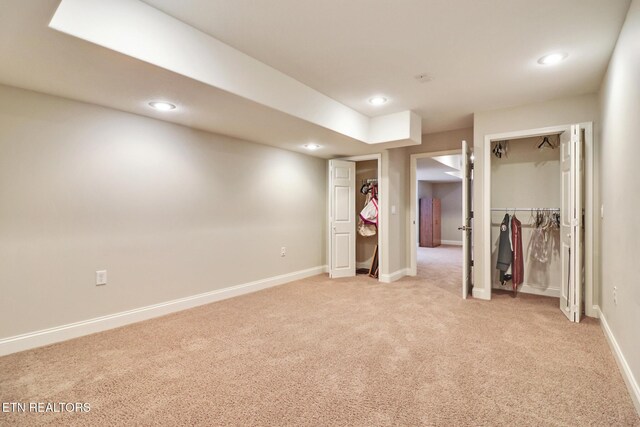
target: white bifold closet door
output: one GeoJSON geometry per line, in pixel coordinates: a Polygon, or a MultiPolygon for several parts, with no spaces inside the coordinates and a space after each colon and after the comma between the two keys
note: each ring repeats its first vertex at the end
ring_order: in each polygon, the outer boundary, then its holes
{"type": "Polygon", "coordinates": [[[583,266],[583,163],[583,136],[580,125],[572,125],[570,138],[564,138],[561,143],[562,204],[561,209],[561,249],[562,279],[560,299],[560,308],[567,318],[574,322],[579,322],[582,314],[583,266]]]}
{"type": "Polygon", "coordinates": [[[472,236],[471,232],[472,214],[472,201],[471,197],[472,185],[472,151],[467,142],[468,141],[462,140],[462,169],[463,173],[462,186],[462,226],[457,229],[462,230],[463,254],[462,291],[462,298],[467,299],[471,285],[472,261],[472,236]]]}
{"type": "Polygon", "coordinates": [[[330,178],[329,182],[330,194],[329,200],[330,208],[330,239],[329,272],[331,278],[348,277],[355,276],[355,241],[356,237],[355,178],[356,171],[355,162],[339,160],[329,160],[329,166],[330,178]]]}

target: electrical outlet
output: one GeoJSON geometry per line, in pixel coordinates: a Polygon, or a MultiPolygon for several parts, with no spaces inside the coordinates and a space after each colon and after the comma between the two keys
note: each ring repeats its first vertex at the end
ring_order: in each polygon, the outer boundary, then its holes
{"type": "Polygon", "coordinates": [[[281,247],[280,251],[280,255],[281,257],[285,257],[286,255],[286,247],[281,247]]]}
{"type": "Polygon", "coordinates": [[[96,271],[96,284],[97,286],[102,285],[106,285],[107,283],[107,270],[98,270],[100,271],[96,271]]]}
{"type": "Polygon", "coordinates": [[[618,306],[617,305],[617,286],[614,286],[613,289],[613,299],[614,305],[618,306]]]}

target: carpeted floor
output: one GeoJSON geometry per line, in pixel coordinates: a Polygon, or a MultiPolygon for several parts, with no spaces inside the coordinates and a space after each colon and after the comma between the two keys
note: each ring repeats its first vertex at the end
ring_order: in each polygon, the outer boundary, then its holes
{"type": "Polygon", "coordinates": [[[480,425],[621,426],[640,425],[621,376],[598,323],[589,319],[577,325],[567,321],[557,308],[557,300],[536,296],[499,294],[490,302],[460,299],[460,248],[445,247],[435,250],[420,249],[419,278],[405,278],[393,284],[380,284],[367,277],[330,280],[324,275],[75,340],[0,358],[0,399],[4,402],[90,402],[91,411],[83,414],[0,414],[0,424],[131,425],[353,425],[357,426],[402,425],[476,426],[480,425]]]}

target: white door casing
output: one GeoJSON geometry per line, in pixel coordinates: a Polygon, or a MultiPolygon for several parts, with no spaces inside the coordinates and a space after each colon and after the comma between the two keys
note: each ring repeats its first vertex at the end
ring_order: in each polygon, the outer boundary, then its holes
{"type": "Polygon", "coordinates": [[[458,228],[462,232],[463,252],[462,291],[462,296],[465,300],[468,296],[471,285],[472,259],[472,241],[471,237],[472,211],[471,195],[472,187],[472,169],[473,167],[471,158],[472,152],[466,140],[462,140],[462,169],[463,173],[462,186],[462,226],[458,228]]]}
{"type": "Polygon", "coordinates": [[[330,245],[329,274],[331,278],[348,277],[355,276],[355,232],[356,228],[355,207],[355,162],[340,160],[329,160],[329,166],[330,178],[329,183],[330,195],[329,199],[330,209],[330,245]]]}

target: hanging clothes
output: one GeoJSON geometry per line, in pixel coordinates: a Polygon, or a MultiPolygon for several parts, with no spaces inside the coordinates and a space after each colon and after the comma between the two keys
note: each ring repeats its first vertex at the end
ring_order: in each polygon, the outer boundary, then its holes
{"type": "Polygon", "coordinates": [[[378,220],[378,207],[377,200],[373,197],[368,197],[369,201],[365,205],[364,209],[360,213],[360,218],[366,223],[373,224],[377,226],[378,220]]]}
{"type": "Polygon", "coordinates": [[[550,244],[551,242],[549,238],[550,230],[554,223],[550,221],[547,213],[539,210],[534,215],[532,212],[532,217],[535,227],[532,234],[529,246],[530,246],[530,255],[532,259],[540,263],[545,263],[549,262],[551,254],[550,249],[550,244]]]}
{"type": "Polygon", "coordinates": [[[513,248],[512,273],[512,280],[513,290],[516,291],[519,284],[523,283],[524,279],[524,264],[522,244],[522,234],[521,223],[514,214],[511,219],[511,232],[513,248]]]}
{"type": "Polygon", "coordinates": [[[500,272],[500,282],[504,283],[506,279],[505,275],[513,260],[513,254],[511,244],[511,233],[509,232],[510,224],[510,215],[506,213],[500,227],[500,232],[498,254],[496,267],[500,272]]]}
{"type": "Polygon", "coordinates": [[[372,191],[367,194],[364,209],[359,213],[358,227],[357,227],[359,234],[366,237],[375,235],[377,231],[378,217],[378,207],[377,200],[372,191]]]}

